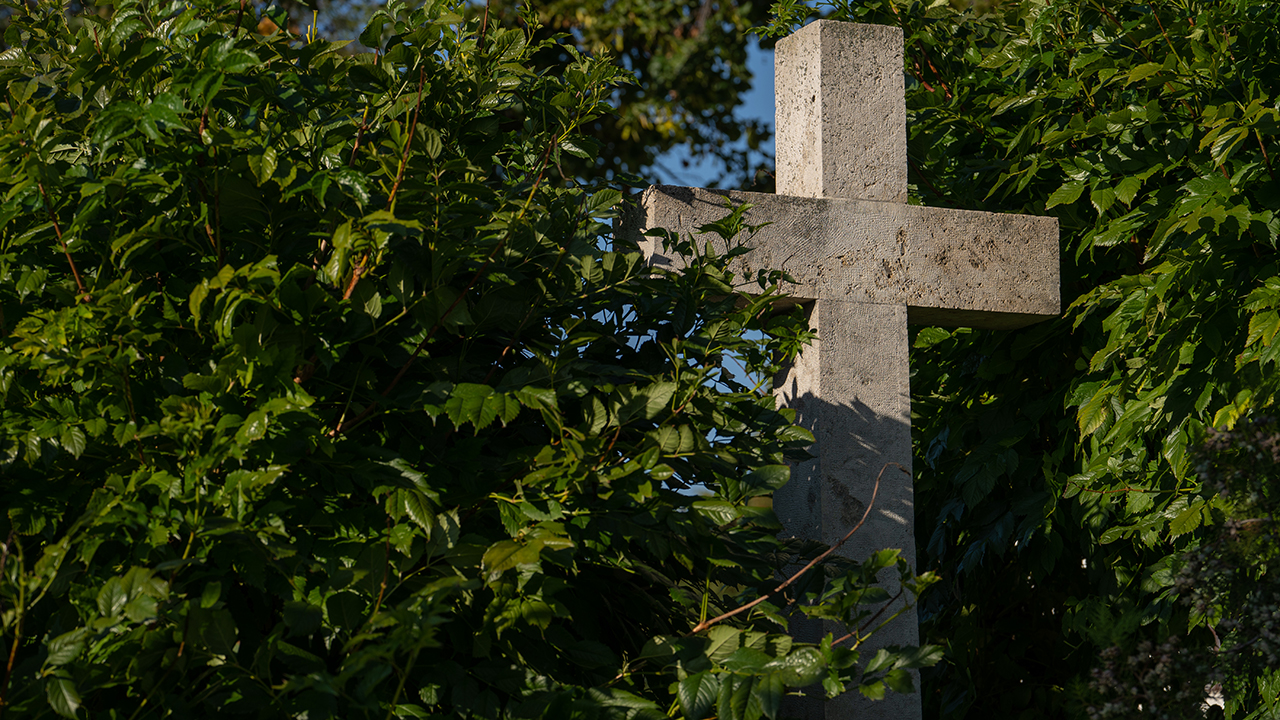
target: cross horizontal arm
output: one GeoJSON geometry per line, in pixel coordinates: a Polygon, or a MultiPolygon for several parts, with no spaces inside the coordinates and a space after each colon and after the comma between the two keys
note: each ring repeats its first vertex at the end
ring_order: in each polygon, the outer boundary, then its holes
{"type": "MultiPolygon", "coordinates": [[[[630,219],[632,233],[658,227],[685,235],[728,214],[728,202],[753,204],[746,214],[748,224],[771,223],[749,238],[735,238],[733,242],[744,242],[754,250],[736,260],[732,270],[753,279],[757,269],[785,270],[797,281],[786,292],[799,298],[907,305],[910,323],[1000,329],[1022,327],[1060,314],[1057,220],[1053,218],[959,210],[863,200],[800,197],[655,185],[644,192],[638,217],[630,219]]],[[[653,266],[678,269],[681,260],[663,255],[660,238],[639,238],[639,243],[653,266]]],[[[717,236],[710,235],[714,248],[728,250],[717,236]]]]}

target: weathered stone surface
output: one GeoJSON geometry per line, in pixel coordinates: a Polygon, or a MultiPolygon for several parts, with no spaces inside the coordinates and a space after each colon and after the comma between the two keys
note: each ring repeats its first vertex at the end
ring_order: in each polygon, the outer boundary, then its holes
{"type": "Polygon", "coordinates": [[[886,26],[818,21],[777,42],[775,54],[775,138],[778,192],[806,197],[853,197],[901,203],[907,202],[907,169],[902,30],[886,26]]]}
{"type": "MultiPolygon", "coordinates": [[[[798,282],[786,290],[799,298],[908,306],[910,323],[983,328],[1017,328],[1059,313],[1058,239],[1056,218],[989,213],[837,198],[804,198],[767,194],[657,186],[647,189],[642,199],[643,227],[661,227],[684,235],[727,214],[726,202],[753,204],[747,215],[748,224],[771,223],[749,238],[733,239],[754,249],[736,261],[734,269],[750,279],[759,268],[785,270],[798,282]]],[[[640,245],[656,267],[675,267],[681,260],[662,254],[660,238],[643,238],[640,245]]],[[[727,245],[711,234],[715,244],[723,252],[727,245]]]]}

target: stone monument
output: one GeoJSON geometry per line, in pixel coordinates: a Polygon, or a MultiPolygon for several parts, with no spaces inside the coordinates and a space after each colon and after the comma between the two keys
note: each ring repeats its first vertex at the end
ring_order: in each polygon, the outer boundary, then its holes
{"type": "MultiPolygon", "coordinates": [[[[863,514],[877,475],[886,462],[912,467],[907,323],[1001,329],[1022,327],[1060,314],[1057,219],[908,205],[906,124],[902,31],[893,27],[817,21],[778,42],[775,55],[777,195],[658,186],[645,190],[637,220],[644,228],[663,228],[686,235],[726,214],[726,201],[753,204],[746,217],[749,224],[770,223],[747,241],[753,251],[734,261],[741,277],[754,277],[756,268],[785,269],[796,281],[787,292],[807,303],[816,339],[774,388],[785,404],[797,410],[797,422],[815,433],[814,459],[793,468],[791,482],[774,497],[774,509],[789,534],[834,544],[863,514]]],[[[884,472],[876,503],[866,524],[840,552],[857,560],[885,547],[898,548],[915,565],[913,488],[910,473],[884,472]]],[[[919,720],[919,695],[893,695],[873,705],[854,691],[832,702],[810,702],[793,709],[806,717],[830,720],[867,717],[919,720]]],[[[861,648],[892,644],[918,645],[918,623],[912,609],[861,648]]],[[[660,241],[647,237],[641,245],[653,266],[679,268],[680,258],[664,256],[660,241]]]]}

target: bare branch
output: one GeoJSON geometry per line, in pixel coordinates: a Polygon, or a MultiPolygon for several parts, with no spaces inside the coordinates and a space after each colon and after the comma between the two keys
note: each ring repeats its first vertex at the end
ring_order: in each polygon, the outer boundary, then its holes
{"type": "Polygon", "coordinates": [[[788,578],[772,591],[749,603],[711,619],[701,622],[690,631],[689,635],[696,634],[726,619],[733,617],[754,607],[766,601],[794,583],[807,572],[828,557],[849,540],[862,526],[874,506],[883,473],[892,465],[905,472],[909,472],[901,464],[891,462],[885,464],[877,475],[871,498],[862,516],[856,525],[839,541],[788,578]]]}

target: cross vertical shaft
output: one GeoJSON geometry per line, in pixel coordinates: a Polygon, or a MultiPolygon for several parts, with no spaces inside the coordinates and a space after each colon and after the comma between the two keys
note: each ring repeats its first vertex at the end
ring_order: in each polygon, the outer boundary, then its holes
{"type": "MultiPolygon", "coordinates": [[[[810,322],[818,337],[775,386],[784,404],[797,410],[797,422],[815,434],[814,458],[793,469],[792,481],[774,496],[774,509],[789,534],[830,544],[837,543],[862,515],[881,469],[894,462],[884,473],[873,510],[862,528],[840,552],[858,562],[884,547],[896,548],[915,567],[914,513],[906,304],[820,300],[810,310],[810,322]]],[[[775,53],[777,193],[781,195],[856,199],[900,203],[908,201],[902,31],[884,26],[817,22],[778,42],[775,53]]],[[[874,706],[855,691],[829,702],[809,697],[789,708],[807,718],[830,720],[867,716],[911,720],[921,717],[919,697],[892,694],[874,706]]],[[[912,608],[860,647],[865,660],[881,645],[918,645],[918,621],[912,608]]],[[[808,632],[842,634],[856,629],[809,627],[808,632]]]]}

